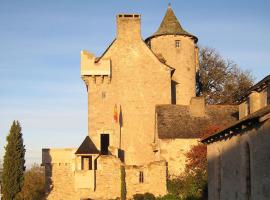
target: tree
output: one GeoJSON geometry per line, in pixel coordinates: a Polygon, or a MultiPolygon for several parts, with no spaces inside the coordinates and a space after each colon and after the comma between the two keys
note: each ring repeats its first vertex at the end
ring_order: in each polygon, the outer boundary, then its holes
{"type": "MultiPolygon", "coordinates": [[[[192,147],[189,152],[186,153],[187,161],[186,160],[185,171],[186,173],[184,177],[184,189],[186,186],[187,195],[190,195],[190,197],[200,199],[207,199],[207,148],[205,144],[199,143],[199,144],[192,146],[192,147]]],[[[204,138],[211,135],[215,133],[219,130],[221,129],[221,127],[216,125],[211,125],[207,130],[202,132],[200,136],[202,138],[204,138]]]]}
{"type": "Polygon", "coordinates": [[[21,191],[16,197],[16,199],[21,200],[40,200],[44,199],[45,193],[45,183],[44,168],[41,167],[37,165],[33,165],[31,169],[25,172],[24,177],[24,183],[21,191]]]}
{"type": "MultiPolygon", "coordinates": [[[[190,150],[186,153],[187,161],[185,167],[185,171],[190,174],[202,173],[206,175],[207,161],[207,146],[201,143],[197,143],[199,144],[192,146],[190,150]]],[[[215,133],[221,129],[223,127],[221,127],[217,125],[211,125],[211,126],[206,129],[206,130],[201,132],[200,137],[200,138],[204,138],[209,136],[215,133]]]]}
{"type": "Polygon", "coordinates": [[[23,144],[23,140],[21,131],[21,127],[18,121],[13,121],[10,131],[7,137],[7,144],[5,148],[5,151],[3,167],[3,176],[2,174],[3,184],[2,188],[3,192],[3,196],[5,200],[11,200],[15,199],[16,195],[21,191],[23,184],[24,177],[23,176],[25,168],[24,163],[25,165],[25,158],[24,160],[25,152],[25,148],[23,144]]]}
{"type": "Polygon", "coordinates": [[[197,84],[197,96],[205,96],[206,102],[209,104],[222,104],[220,103],[234,104],[237,99],[242,95],[242,92],[246,90],[253,85],[254,79],[250,71],[244,71],[240,69],[238,65],[234,62],[230,60],[225,60],[216,50],[211,48],[204,47],[200,49],[199,63],[200,67],[197,76],[196,80],[197,84]]]}

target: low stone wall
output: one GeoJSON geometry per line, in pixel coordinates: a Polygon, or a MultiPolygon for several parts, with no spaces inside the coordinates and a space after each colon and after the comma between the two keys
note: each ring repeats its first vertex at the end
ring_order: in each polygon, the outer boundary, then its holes
{"type": "Polygon", "coordinates": [[[163,139],[159,141],[160,147],[160,155],[161,159],[165,159],[168,163],[168,172],[170,176],[179,176],[185,169],[186,160],[186,156],[185,154],[190,150],[193,145],[197,145],[198,143],[198,139],[163,139]]]}
{"type": "Polygon", "coordinates": [[[120,169],[121,163],[119,159],[113,156],[99,156],[97,164],[97,170],[81,171],[76,171],[74,165],[75,167],[74,150],[72,149],[62,149],[63,157],[61,159],[61,149],[43,149],[43,164],[45,167],[45,179],[47,198],[49,200],[79,200],[84,198],[99,199],[114,199],[120,197],[121,181],[121,174],[120,169]],[[86,176],[90,179],[86,181],[86,176]],[[83,173],[84,176],[78,176],[83,173]],[[57,164],[56,161],[60,161],[57,164]]]}
{"type": "Polygon", "coordinates": [[[125,170],[125,182],[127,194],[127,198],[131,198],[135,194],[142,194],[148,192],[153,194],[156,196],[164,196],[167,192],[166,182],[167,172],[167,168],[166,161],[158,161],[152,162],[146,165],[139,166],[123,165],[117,157],[109,155],[103,156],[99,156],[97,159],[97,170],[87,170],[89,171],[76,170],[75,163],[74,149],[43,149],[43,164],[45,167],[45,175],[47,199],[50,200],[77,200],[90,198],[93,199],[115,199],[121,196],[121,166],[124,166],[125,170]],[[143,181],[139,182],[140,172],[143,172],[143,181]],[[61,150],[63,154],[61,158],[61,150]]]}
{"type": "Polygon", "coordinates": [[[166,175],[167,169],[166,162],[164,161],[157,161],[143,166],[125,166],[126,180],[127,198],[131,198],[134,194],[143,194],[147,192],[150,193],[154,194],[156,196],[162,196],[166,194],[167,193],[166,180],[166,175]],[[140,176],[140,172],[144,173],[143,174],[143,182],[139,182],[140,176]]]}

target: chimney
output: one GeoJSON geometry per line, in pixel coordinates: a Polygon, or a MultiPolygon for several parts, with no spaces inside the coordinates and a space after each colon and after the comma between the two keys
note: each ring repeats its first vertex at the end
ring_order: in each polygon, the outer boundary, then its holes
{"type": "Polygon", "coordinates": [[[136,14],[118,14],[117,17],[117,39],[134,41],[135,40],[141,39],[141,34],[140,19],[140,15],[136,14]]]}
{"type": "Polygon", "coordinates": [[[205,115],[205,98],[203,97],[193,97],[192,99],[191,97],[190,106],[190,111],[192,116],[197,117],[204,117],[205,115]]]}
{"type": "Polygon", "coordinates": [[[249,103],[250,113],[251,113],[255,112],[263,107],[262,102],[261,94],[259,92],[253,91],[252,91],[249,96],[249,103]]]}

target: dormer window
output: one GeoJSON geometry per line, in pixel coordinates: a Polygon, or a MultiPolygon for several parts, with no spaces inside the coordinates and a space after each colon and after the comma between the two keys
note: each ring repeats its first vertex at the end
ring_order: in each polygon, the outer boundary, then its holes
{"type": "Polygon", "coordinates": [[[180,40],[176,40],[175,42],[175,46],[176,48],[180,48],[180,40]]]}

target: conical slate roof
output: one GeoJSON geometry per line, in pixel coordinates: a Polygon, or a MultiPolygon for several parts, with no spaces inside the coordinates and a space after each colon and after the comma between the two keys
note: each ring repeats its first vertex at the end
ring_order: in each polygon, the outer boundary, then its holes
{"type": "Polygon", "coordinates": [[[165,15],[159,28],[153,35],[146,39],[147,40],[148,40],[154,37],[164,35],[183,35],[188,36],[193,38],[196,43],[198,40],[199,39],[195,36],[189,33],[183,29],[175,15],[171,7],[169,6],[165,15]]]}
{"type": "Polygon", "coordinates": [[[86,137],[83,142],[80,146],[75,153],[76,154],[99,154],[99,150],[98,150],[93,142],[90,138],[91,137],[87,136],[86,137]]]}

